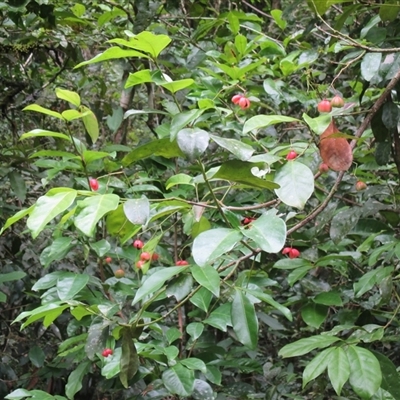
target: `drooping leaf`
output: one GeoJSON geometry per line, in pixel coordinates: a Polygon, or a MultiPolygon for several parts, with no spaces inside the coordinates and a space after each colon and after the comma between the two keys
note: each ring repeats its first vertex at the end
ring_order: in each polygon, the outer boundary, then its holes
{"type": "Polygon", "coordinates": [[[4,225],[0,231],[0,235],[8,228],[12,225],[31,213],[35,206],[36,205],[32,205],[32,206],[26,209],[23,209],[19,211],[11,217],[7,219],[6,223],[4,225]]]}
{"type": "Polygon", "coordinates": [[[19,280],[25,277],[26,275],[26,273],[22,271],[15,271],[11,272],[5,273],[0,274],[0,284],[3,284],[1,283],[17,280],[19,280]]]}
{"type": "Polygon", "coordinates": [[[305,165],[296,161],[289,161],[279,170],[275,177],[274,182],[280,185],[279,189],[275,189],[275,192],[282,202],[288,205],[299,209],[303,209],[306,203],[313,193],[314,191],[314,177],[312,171],[305,165]]]}
{"type": "Polygon", "coordinates": [[[251,290],[246,289],[246,293],[251,294],[251,295],[256,297],[266,303],[270,305],[282,313],[289,321],[293,320],[292,314],[288,308],[282,305],[273,299],[271,295],[259,291],[251,290]]]}
{"type": "Polygon", "coordinates": [[[18,172],[14,170],[9,172],[8,175],[11,187],[17,198],[22,202],[24,202],[26,197],[27,188],[26,187],[25,181],[21,174],[18,172]]]}
{"type": "Polygon", "coordinates": [[[236,289],[235,292],[231,310],[232,326],[237,338],[243,345],[252,349],[256,349],[258,338],[258,320],[255,311],[254,306],[241,290],[236,289]]]}
{"type": "Polygon", "coordinates": [[[134,344],[132,334],[131,327],[123,327],[121,332],[122,340],[122,351],[120,361],[120,380],[122,384],[125,388],[128,388],[130,379],[131,380],[138,370],[139,364],[139,360],[135,345],[134,344]]]}
{"type": "Polygon", "coordinates": [[[370,81],[379,70],[382,58],[382,53],[377,53],[367,52],[363,57],[362,61],[361,62],[361,74],[363,78],[367,81],[370,81]]]}
{"type": "Polygon", "coordinates": [[[213,261],[222,255],[228,252],[240,241],[242,237],[241,233],[235,230],[226,228],[216,228],[218,229],[213,229],[200,233],[194,240],[192,250],[192,254],[196,264],[202,267],[208,264],[212,264],[213,261]]]}
{"type": "Polygon", "coordinates": [[[92,141],[94,143],[96,142],[99,136],[99,127],[96,115],[88,108],[85,106],[81,106],[81,111],[83,114],[82,120],[86,129],[86,130],[92,141]]]}
{"type": "Polygon", "coordinates": [[[65,393],[68,399],[73,399],[76,393],[80,391],[82,387],[82,382],[84,378],[87,374],[90,368],[91,361],[87,360],[77,366],[71,373],[68,378],[67,383],[65,387],[65,393]]]}

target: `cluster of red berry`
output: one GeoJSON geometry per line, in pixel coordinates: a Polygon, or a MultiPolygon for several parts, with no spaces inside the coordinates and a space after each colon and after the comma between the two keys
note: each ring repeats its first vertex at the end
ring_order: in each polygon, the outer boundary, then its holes
{"type": "Polygon", "coordinates": [[[185,260],[179,260],[177,261],[176,261],[175,265],[178,266],[186,266],[190,264],[185,260]]]}
{"type": "Polygon", "coordinates": [[[296,258],[300,256],[300,251],[294,248],[290,247],[285,247],[282,252],[283,255],[287,255],[286,254],[292,259],[296,258]]]}
{"type": "MultiPolygon", "coordinates": [[[[159,259],[159,255],[156,253],[151,254],[151,253],[144,251],[142,251],[140,255],[140,261],[139,259],[135,264],[138,269],[141,269],[145,263],[151,260],[152,261],[156,261],[159,259]]],[[[133,247],[134,247],[139,250],[141,250],[144,246],[144,242],[139,239],[136,239],[133,243],[133,247]]]]}
{"type": "Polygon", "coordinates": [[[102,351],[102,356],[107,358],[109,356],[113,354],[113,350],[109,348],[107,348],[102,351]]]}
{"type": "Polygon", "coordinates": [[[240,108],[242,109],[246,109],[250,107],[251,103],[249,99],[243,95],[241,94],[236,94],[231,99],[233,103],[239,105],[240,108]]]}
{"type": "Polygon", "coordinates": [[[342,97],[338,95],[335,95],[331,100],[325,99],[324,99],[318,103],[317,108],[319,112],[323,113],[327,113],[332,111],[332,107],[339,108],[343,107],[344,105],[344,101],[342,97]]]}

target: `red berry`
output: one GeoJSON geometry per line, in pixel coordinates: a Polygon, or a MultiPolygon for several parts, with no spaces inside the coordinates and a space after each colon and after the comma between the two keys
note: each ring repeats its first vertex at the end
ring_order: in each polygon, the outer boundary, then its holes
{"type": "Polygon", "coordinates": [[[90,186],[93,191],[97,191],[99,189],[99,185],[98,180],[94,178],[90,178],[89,181],[90,186]]]}
{"type": "Polygon", "coordinates": [[[290,247],[286,247],[282,250],[282,254],[284,255],[290,253],[291,249],[290,247]]]}
{"type": "Polygon", "coordinates": [[[366,183],[362,181],[357,181],[355,187],[357,191],[361,191],[366,189],[367,187],[366,183]]]}
{"type": "Polygon", "coordinates": [[[144,260],[140,260],[136,262],[136,267],[139,269],[141,269],[145,263],[145,262],[144,260]]]}
{"type": "Polygon", "coordinates": [[[140,259],[144,261],[147,261],[151,259],[151,254],[147,252],[142,252],[140,256],[140,259]]]}
{"type": "Polygon", "coordinates": [[[289,258],[293,259],[299,257],[300,255],[300,251],[294,248],[293,247],[289,253],[289,258]]]}
{"type": "Polygon", "coordinates": [[[185,266],[190,264],[185,260],[179,260],[176,262],[176,266],[185,266]]]}
{"type": "Polygon", "coordinates": [[[152,256],[152,261],[157,261],[159,259],[159,255],[157,253],[153,253],[152,256]]]}
{"type": "Polygon", "coordinates": [[[335,95],[332,99],[330,103],[331,103],[331,106],[336,108],[340,108],[344,106],[344,101],[342,97],[338,95],[335,95]]]}
{"type": "Polygon", "coordinates": [[[325,99],[323,99],[323,100],[319,102],[317,107],[318,111],[322,113],[326,113],[331,112],[332,108],[331,102],[329,100],[325,99]]]}
{"type": "Polygon", "coordinates": [[[107,262],[108,264],[112,262],[112,258],[110,257],[106,257],[105,260],[106,264],[107,262]]]}
{"type": "Polygon", "coordinates": [[[238,104],[240,100],[243,96],[241,94],[237,94],[233,96],[231,100],[234,104],[238,104]]]}
{"type": "Polygon", "coordinates": [[[241,109],[245,109],[249,108],[251,103],[250,104],[250,100],[243,96],[238,102],[238,106],[239,105],[241,109]]]}
{"type": "Polygon", "coordinates": [[[121,278],[125,276],[125,272],[124,270],[120,268],[121,269],[118,269],[114,272],[114,276],[119,279],[120,278],[121,278]]]}
{"type": "Polygon", "coordinates": [[[325,173],[329,171],[329,166],[325,163],[321,163],[319,167],[319,171],[322,173],[325,173]]]}
{"type": "Polygon", "coordinates": [[[287,154],[286,159],[288,160],[292,160],[296,158],[298,154],[293,150],[292,150],[287,154]]]}
{"type": "Polygon", "coordinates": [[[142,249],[144,247],[144,243],[140,240],[138,239],[133,242],[133,247],[134,247],[138,249],[142,249]]]}
{"type": "Polygon", "coordinates": [[[103,358],[104,357],[108,357],[108,356],[113,354],[113,350],[109,348],[105,349],[104,349],[102,353],[103,358]]]}
{"type": "Polygon", "coordinates": [[[251,223],[256,220],[256,218],[250,217],[245,217],[242,222],[243,225],[247,225],[251,223]]]}

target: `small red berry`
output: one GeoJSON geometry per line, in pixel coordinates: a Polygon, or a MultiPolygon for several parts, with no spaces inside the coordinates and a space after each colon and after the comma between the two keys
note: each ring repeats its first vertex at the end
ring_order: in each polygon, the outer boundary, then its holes
{"type": "Polygon", "coordinates": [[[355,187],[357,191],[362,191],[366,189],[367,187],[366,183],[362,181],[357,181],[355,187]]]}
{"type": "Polygon", "coordinates": [[[185,266],[190,264],[185,260],[179,260],[176,262],[176,266],[185,266]]]}
{"type": "Polygon", "coordinates": [[[292,160],[296,158],[298,154],[293,150],[292,150],[287,154],[286,159],[288,160],[292,160]]]}
{"type": "Polygon", "coordinates": [[[125,275],[125,271],[122,269],[121,268],[117,269],[114,273],[114,276],[119,279],[120,278],[124,277],[125,275]]]}
{"type": "Polygon", "coordinates": [[[106,264],[107,262],[108,264],[112,262],[112,258],[110,257],[106,257],[105,260],[106,264]]]}
{"type": "Polygon", "coordinates": [[[137,264],[135,264],[138,269],[141,269],[146,262],[144,260],[140,260],[135,263],[137,264]]]}
{"type": "Polygon", "coordinates": [[[97,191],[99,189],[99,185],[98,180],[94,178],[90,178],[89,181],[90,186],[93,191],[97,191]]]}
{"type": "Polygon", "coordinates": [[[250,103],[251,104],[249,99],[243,96],[238,102],[238,106],[239,105],[241,109],[246,109],[250,107],[250,103]]]}
{"type": "Polygon", "coordinates": [[[151,254],[147,252],[142,252],[140,255],[140,259],[144,261],[147,261],[151,259],[151,254]]]}
{"type": "Polygon", "coordinates": [[[339,95],[335,95],[332,99],[330,103],[331,103],[331,106],[336,108],[340,108],[344,106],[344,102],[343,98],[339,95]]]}
{"type": "Polygon", "coordinates": [[[300,255],[300,251],[294,248],[293,247],[289,253],[289,258],[293,259],[299,257],[300,255]]]}
{"type": "Polygon", "coordinates": [[[238,104],[240,100],[243,96],[244,95],[238,94],[237,94],[233,96],[231,100],[234,104],[238,104]]]}
{"type": "Polygon", "coordinates": [[[109,356],[113,354],[113,350],[109,348],[105,349],[104,349],[102,353],[102,356],[107,358],[109,356]]]}
{"type": "Polygon", "coordinates": [[[153,253],[152,256],[152,261],[157,261],[159,259],[159,255],[157,253],[153,253]]]}
{"type": "Polygon", "coordinates": [[[282,254],[284,255],[290,253],[291,249],[290,247],[286,247],[282,250],[282,254]]]}
{"type": "Polygon", "coordinates": [[[319,102],[317,107],[318,111],[322,113],[326,113],[331,112],[332,108],[331,102],[329,100],[325,99],[323,99],[323,100],[319,102]]]}
{"type": "Polygon", "coordinates": [[[242,220],[242,224],[244,225],[247,225],[251,223],[256,220],[256,218],[250,217],[246,217],[242,220]]]}
{"type": "Polygon", "coordinates": [[[138,239],[133,242],[133,247],[134,247],[138,249],[142,249],[144,247],[144,243],[140,240],[138,239]]]}
{"type": "Polygon", "coordinates": [[[322,173],[325,173],[329,171],[329,166],[325,163],[321,163],[319,167],[319,171],[322,173]]]}

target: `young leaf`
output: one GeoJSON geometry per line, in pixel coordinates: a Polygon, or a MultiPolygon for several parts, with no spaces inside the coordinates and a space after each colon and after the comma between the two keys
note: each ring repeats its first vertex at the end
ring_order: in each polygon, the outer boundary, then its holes
{"type": "Polygon", "coordinates": [[[44,114],[52,116],[57,118],[61,120],[65,120],[64,119],[60,113],[50,110],[41,106],[37,104],[31,104],[33,105],[29,105],[22,110],[25,111],[35,111],[44,114]]]}
{"type": "Polygon", "coordinates": [[[28,138],[43,137],[52,137],[64,139],[71,142],[71,138],[67,135],[62,133],[56,132],[40,129],[35,129],[26,133],[25,133],[21,136],[21,140],[28,138]]]}
{"type": "Polygon", "coordinates": [[[258,320],[255,311],[254,306],[241,290],[236,289],[232,303],[231,314],[233,329],[239,341],[245,346],[251,349],[255,349],[257,345],[258,335],[258,320]]]}
{"type": "Polygon", "coordinates": [[[65,100],[77,107],[79,107],[81,102],[81,101],[80,97],[78,93],[72,91],[59,88],[56,88],[55,91],[56,96],[60,99],[65,100]]]}
{"type": "Polygon", "coordinates": [[[178,91],[186,88],[192,85],[195,81],[192,79],[181,79],[183,80],[179,80],[163,83],[159,83],[159,86],[161,86],[168,90],[172,93],[176,93],[178,91]]]}
{"type": "Polygon", "coordinates": [[[85,106],[81,106],[80,110],[83,114],[82,120],[86,129],[86,130],[92,141],[94,143],[96,142],[99,136],[99,128],[97,118],[95,114],[88,108],[85,106]]]}

